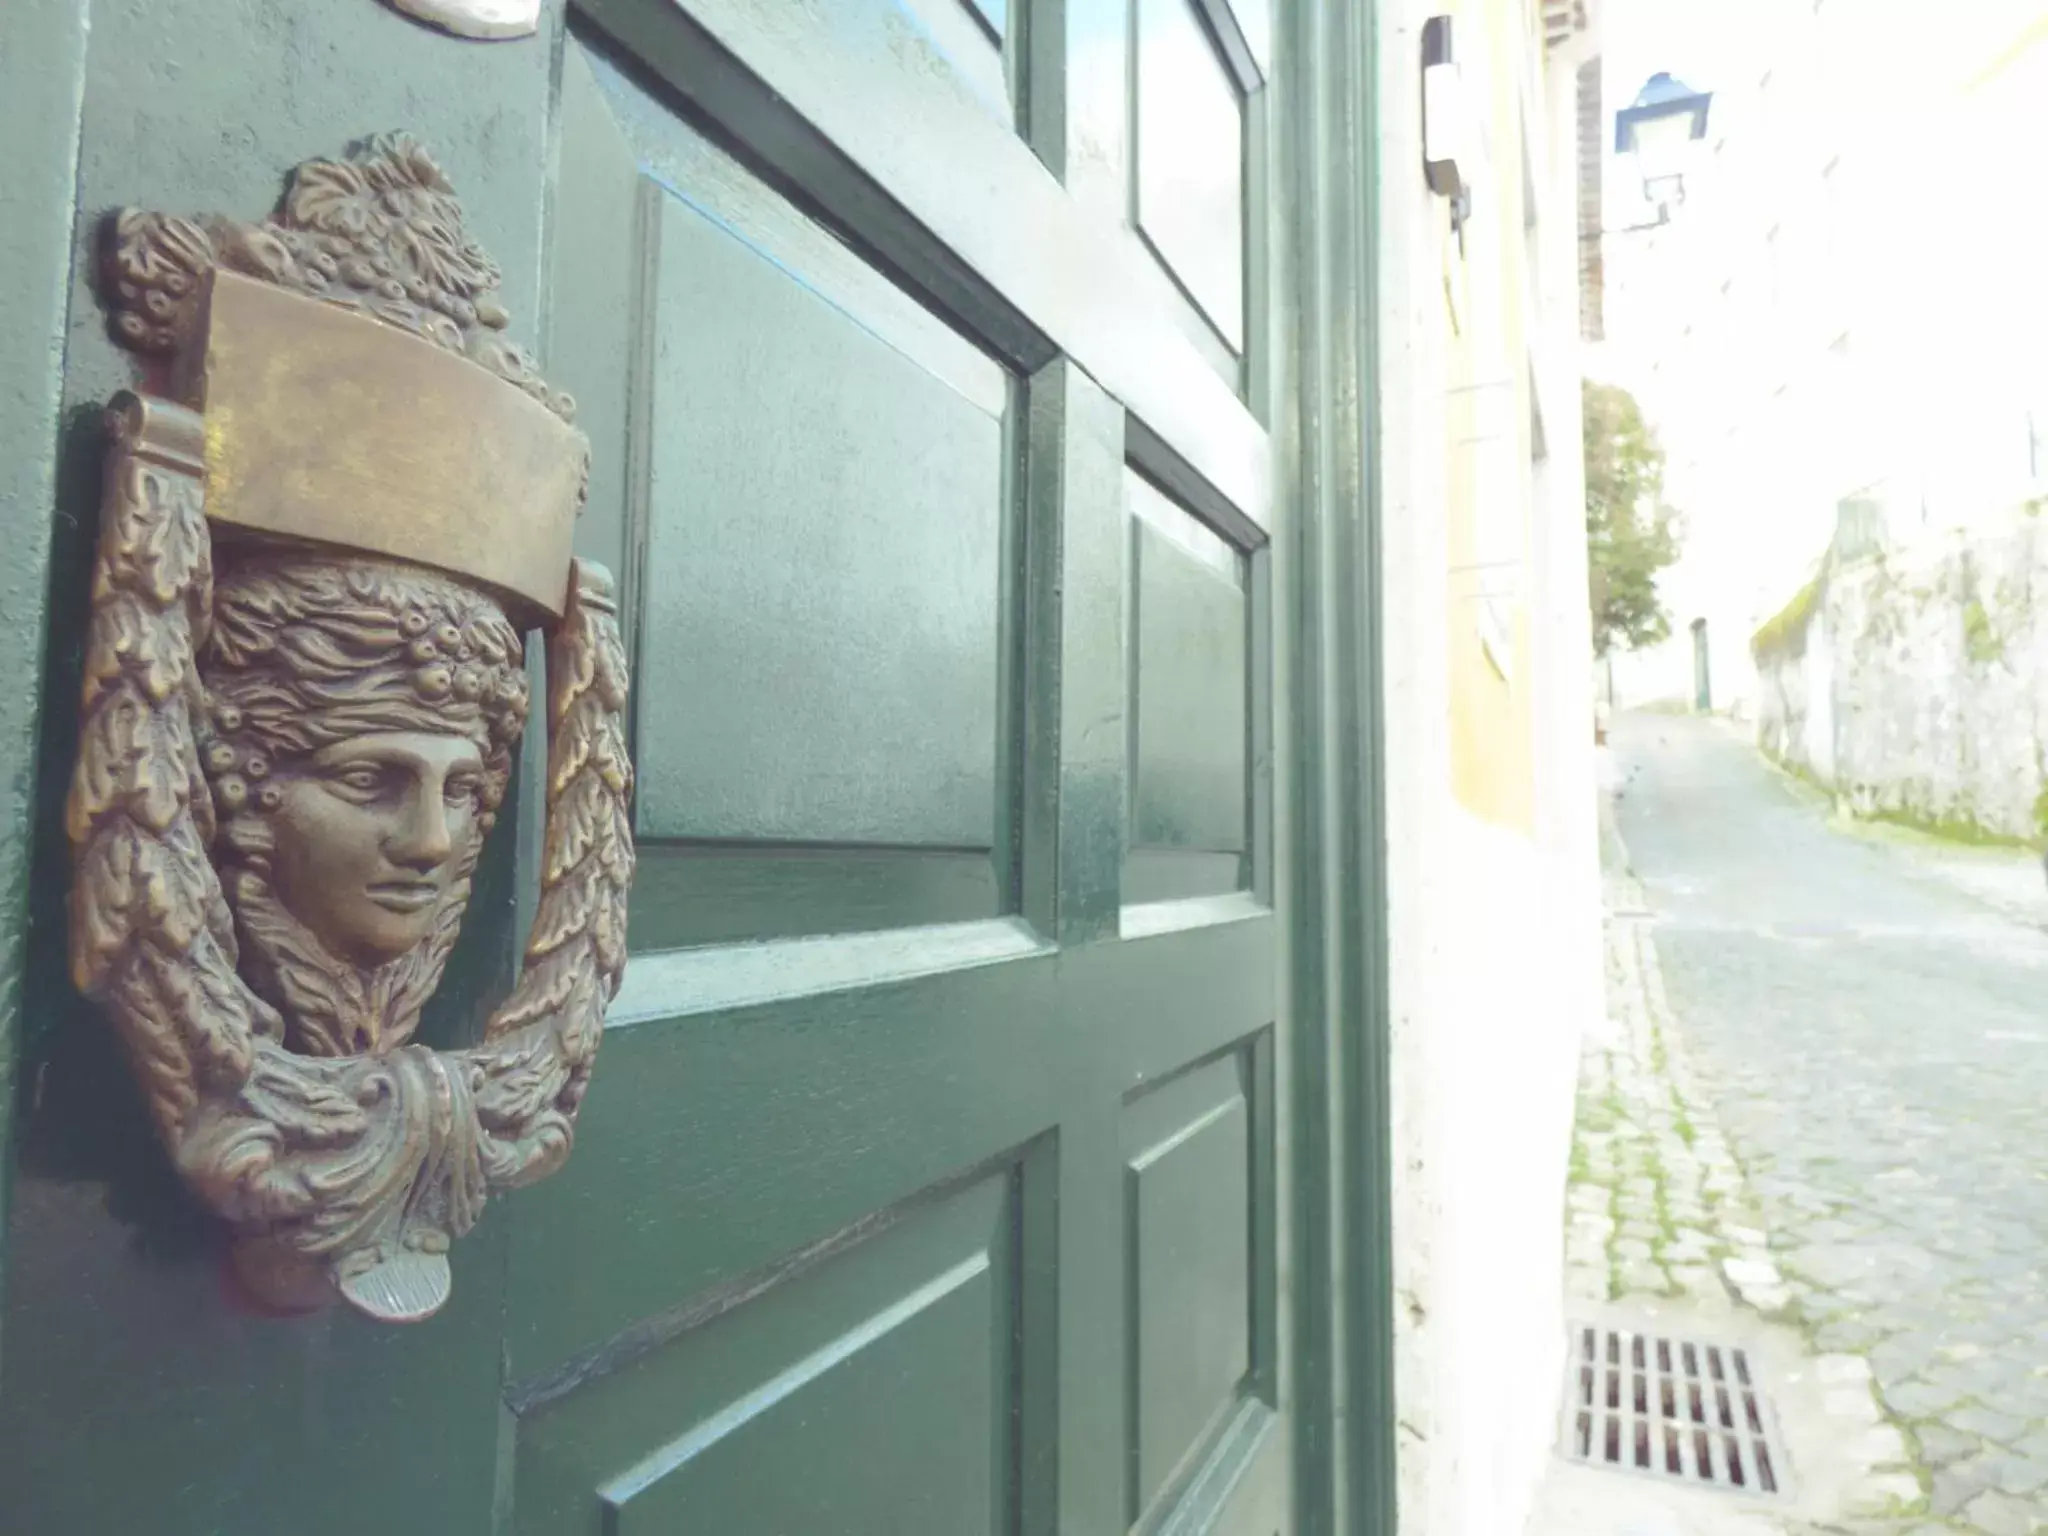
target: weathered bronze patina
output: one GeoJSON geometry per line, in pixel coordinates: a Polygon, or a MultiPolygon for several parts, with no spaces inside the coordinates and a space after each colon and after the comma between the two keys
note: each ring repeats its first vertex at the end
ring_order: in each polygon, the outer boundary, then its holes
{"type": "Polygon", "coordinates": [[[504,337],[496,267],[467,236],[452,188],[422,149],[392,138],[351,159],[300,166],[279,213],[256,225],[125,212],[114,223],[108,293],[116,335],[149,360],[155,392],[114,401],[69,832],[75,848],[71,949],[75,981],[114,1017],[173,1162],[231,1230],[237,1275],[265,1303],[296,1310],[338,1295],[381,1320],[424,1318],[448,1296],[448,1245],[476,1222],[489,1188],[530,1182],[561,1165],[622,965],[632,858],[623,721],[627,674],[608,575],[568,553],[588,460],[569,405],[504,337]],[[529,703],[521,626],[548,628],[548,796],[541,897],[520,978],[473,1048],[436,1052],[410,1040],[460,927],[476,862],[502,801],[529,703]]]}
{"type": "Polygon", "coordinates": [[[316,303],[231,271],[216,271],[207,279],[203,345],[184,391],[206,418],[207,514],[212,523],[252,533],[347,543],[357,550],[435,566],[489,588],[515,607],[560,615],[586,448],[581,435],[548,404],[500,380],[457,353],[329,303],[316,303]]]}

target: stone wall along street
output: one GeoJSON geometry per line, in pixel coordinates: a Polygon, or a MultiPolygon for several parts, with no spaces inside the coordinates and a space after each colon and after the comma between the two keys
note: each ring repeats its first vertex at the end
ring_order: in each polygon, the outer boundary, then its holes
{"type": "Polygon", "coordinates": [[[2033,840],[2048,834],[2048,519],[2024,510],[2005,521],[1843,560],[1831,556],[1820,575],[1757,633],[1753,645],[1759,682],[1758,741],[1766,754],[1837,795],[1860,815],[1889,817],[1956,837],[2033,840]]]}

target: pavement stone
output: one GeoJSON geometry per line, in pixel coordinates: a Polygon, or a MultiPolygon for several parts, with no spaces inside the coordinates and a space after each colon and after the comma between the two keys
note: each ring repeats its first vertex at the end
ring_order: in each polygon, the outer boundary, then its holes
{"type": "Polygon", "coordinates": [[[1866,1431],[1857,1443],[1856,1452],[1865,1463],[1873,1467],[1888,1466],[1910,1466],[1913,1460],[1912,1451],[1901,1431],[1891,1424],[1879,1424],[1866,1431]]]}
{"type": "Polygon", "coordinates": [[[1724,1259],[1723,1267],[1731,1282],[1740,1287],[1758,1286],[1771,1287],[1778,1285],[1782,1278],[1777,1267],[1766,1258],[1752,1255],[1724,1259]]]}
{"type": "MultiPolygon", "coordinates": [[[[1751,1306],[1779,1300],[1821,1349],[1865,1358],[1879,1403],[1906,1426],[1919,1466],[1870,1481],[1892,1504],[1869,1503],[1867,1530],[1898,1536],[1937,1530],[1991,1536],[2048,1532],[2048,1160],[2039,1124],[2048,1096],[2048,891],[2030,904],[2021,884],[1992,906],[1911,850],[1845,831],[1724,727],[1698,720],[1621,716],[1611,740],[1627,775],[1616,815],[1634,879],[1630,946],[1610,942],[1610,1006],[1624,1041],[1590,1069],[1625,1111],[1607,1131],[1611,1165],[1581,1150],[1581,1163],[1642,1200],[1648,1176],[1668,1218],[1708,1234],[1724,1275],[1751,1306]],[[1684,1120],[1692,1134],[1646,1169],[1658,1127],[1684,1120]]],[[[1683,1275],[1694,1250],[1677,1259],[1668,1241],[1659,1253],[1683,1275]]]]}
{"type": "Polygon", "coordinates": [[[2038,1508],[2040,1501],[2039,1496],[2048,1485],[2048,1464],[2010,1455],[1991,1458],[1991,1479],[1996,1488],[2014,1497],[2033,1497],[2038,1508]]]}
{"type": "Polygon", "coordinates": [[[1867,1350],[1879,1343],[1887,1336],[1877,1325],[1851,1316],[1820,1321],[1814,1329],[1814,1341],[1821,1348],[1832,1350],[1867,1350]]]}
{"type": "Polygon", "coordinates": [[[1621,1264],[1618,1272],[1622,1291],[1626,1294],[1651,1295],[1667,1294],[1672,1288],[1671,1274],[1662,1266],[1646,1260],[1628,1260],[1621,1264]]]}
{"type": "Polygon", "coordinates": [[[1939,1423],[1944,1422],[1943,1415],[1961,1409],[1962,1399],[1958,1392],[1921,1381],[1908,1380],[1884,1384],[1880,1389],[1885,1402],[1893,1412],[1911,1420],[1927,1420],[1939,1423]]]}
{"type": "Polygon", "coordinates": [[[1981,1454],[1984,1444],[1978,1437],[1945,1424],[1933,1423],[1920,1427],[1915,1433],[1923,1459],[1931,1465],[1939,1467],[1981,1454]]]}
{"type": "Polygon", "coordinates": [[[1697,1297],[1720,1297],[1726,1294],[1718,1271],[1710,1265],[1673,1264],[1669,1271],[1673,1286],[1686,1294],[1697,1297]]]}
{"type": "Polygon", "coordinates": [[[1888,1516],[1912,1511],[1921,1501],[1921,1485],[1914,1476],[1904,1473],[1886,1473],[1869,1479],[1859,1492],[1849,1512],[1853,1515],[1888,1516]]]}
{"type": "Polygon", "coordinates": [[[1973,1500],[1962,1512],[1966,1520],[1985,1536],[2029,1536],[2048,1528],[2048,1516],[2044,1516],[2037,1503],[2013,1498],[2000,1492],[1988,1492],[1973,1500]]]}
{"type": "Polygon", "coordinates": [[[1942,1516],[1959,1515],[1965,1506],[1988,1488],[1988,1479],[1981,1464],[1971,1463],[1941,1468],[1933,1474],[1929,1507],[1932,1513],[1942,1516]]]}
{"type": "Polygon", "coordinates": [[[1977,1402],[1950,1411],[1945,1417],[1945,1422],[1955,1427],[2004,1444],[2014,1438],[2027,1427],[2024,1420],[2017,1416],[1985,1407],[1977,1402]]]}

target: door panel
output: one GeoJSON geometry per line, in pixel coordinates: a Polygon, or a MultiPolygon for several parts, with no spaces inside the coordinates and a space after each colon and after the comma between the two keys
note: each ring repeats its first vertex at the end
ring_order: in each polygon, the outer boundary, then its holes
{"type": "Polygon", "coordinates": [[[958,965],[918,980],[858,986],[899,960],[870,941],[854,941],[852,963],[824,968],[827,984],[802,996],[805,950],[826,941],[801,941],[760,959],[773,969],[773,999],[731,1008],[694,977],[722,957],[663,967],[674,1001],[652,1017],[634,1005],[605,1042],[617,1051],[599,1105],[568,1169],[530,1197],[515,1222],[508,1354],[516,1398],[595,1359],[611,1359],[614,1339],[641,1325],[721,1288],[747,1294],[816,1245],[851,1242],[886,1210],[988,1163],[1014,1158],[1050,1124],[1055,1086],[1040,1059],[1056,994],[1047,958],[1012,959],[1026,946],[955,942],[941,929],[898,942],[911,966],[958,965]],[[902,1101],[932,1106],[920,1123],[905,1118],[902,1101]]]}
{"type": "Polygon", "coordinates": [[[1018,1392],[1021,1272],[1016,1237],[1024,1166],[1009,1162],[888,1214],[858,1240],[802,1260],[751,1293],[699,1304],[689,1326],[593,1380],[520,1405],[518,1530],[585,1529],[590,1505],[603,1509],[605,1531],[747,1530],[840,1531],[889,1536],[906,1529],[968,1532],[1013,1530],[1019,1479],[1012,1423],[1018,1392]]]}
{"type": "Polygon", "coordinates": [[[1131,1338],[1131,1504],[1134,1517],[1164,1494],[1176,1471],[1206,1445],[1239,1405],[1251,1371],[1251,1247],[1255,1219],[1250,1196],[1250,1125],[1244,1052],[1184,1072],[1129,1102],[1125,1108],[1128,1309],[1131,1338]]]}
{"type": "MultiPolygon", "coordinates": [[[[52,974],[37,983],[50,1022],[20,1149],[0,1387],[0,1496],[38,1532],[484,1531],[539,1536],[715,1530],[741,1536],[931,1536],[1193,1531],[1262,1536],[1292,1528],[1279,1242],[1282,1018],[1273,883],[1269,444],[1237,391],[1262,335],[1248,158],[1261,105],[1217,26],[1223,0],[1070,0],[1073,34],[1030,37],[1016,0],[582,0],[550,39],[478,50],[364,5],[386,60],[304,110],[271,99],[216,174],[165,175],[186,156],[95,130],[81,197],[195,209],[263,207],[283,165],[393,120],[438,143],[490,249],[515,256],[506,291],[594,445],[578,549],[617,570],[634,671],[639,851],[626,973],[564,1171],[495,1205],[456,1255],[456,1300],[420,1329],[383,1333],[342,1315],[281,1322],[234,1315],[212,1296],[209,1240],[148,1142],[99,1023],[52,974]],[[1176,101],[1191,144],[1231,141],[1238,202],[1204,202],[1198,228],[1140,229],[1135,180],[1114,209],[1068,191],[1044,119],[1092,96],[1065,90],[1088,18],[1137,19],[1205,48],[1177,96],[1171,49],[1115,84],[1176,101]],[[419,108],[427,79],[475,94],[469,113],[419,108]],[[94,1477],[107,1443],[120,1445],[136,1480],[94,1477]]],[[[532,853],[532,811],[488,865],[434,1031],[460,1038],[501,984],[532,853]]],[[[143,68],[154,22],[108,11],[91,98],[170,124],[176,83],[143,68]]],[[[281,0],[279,29],[238,40],[250,71],[325,70],[337,0],[281,0]]],[[[81,410],[120,381],[109,350],[88,341],[68,381],[81,410]]],[[[61,612],[49,675],[53,699],[75,694],[61,612]]]]}
{"type": "Polygon", "coordinates": [[[1006,371],[802,214],[662,102],[632,63],[580,48],[564,67],[562,153],[589,185],[614,190],[579,201],[580,220],[564,223],[552,331],[565,339],[561,368],[582,400],[612,408],[626,472],[593,489],[580,545],[620,566],[636,668],[641,868],[631,915],[634,950],[990,917],[1002,911],[1013,744],[995,720],[1008,692],[1003,602],[1014,571],[1009,462],[1011,384],[1006,371]],[[594,233],[633,259],[585,260],[594,233]]]}
{"type": "Polygon", "coordinates": [[[638,835],[653,840],[851,844],[989,850],[998,800],[999,569],[1003,558],[1006,382],[999,367],[969,355],[947,360],[973,379],[972,393],[958,390],[807,287],[801,268],[783,268],[671,194],[655,194],[653,277],[643,322],[651,332],[646,547],[638,613],[638,835]]]}
{"type": "Polygon", "coordinates": [[[1244,349],[1244,130],[1239,86],[1191,0],[1136,0],[1135,142],[1137,221],[1146,239],[1235,358],[1244,349]]]}
{"type": "Polygon", "coordinates": [[[1248,659],[1250,648],[1249,558],[1133,471],[1127,471],[1126,490],[1131,517],[1130,576],[1126,601],[1131,615],[1131,843],[1123,893],[1126,904],[1229,891],[1249,885],[1249,726],[1248,659]]]}

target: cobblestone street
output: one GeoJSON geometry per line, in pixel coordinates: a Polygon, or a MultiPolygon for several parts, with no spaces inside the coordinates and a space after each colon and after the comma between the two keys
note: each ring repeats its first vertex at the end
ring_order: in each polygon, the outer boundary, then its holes
{"type": "Polygon", "coordinates": [[[1969,895],[1912,852],[1831,826],[1825,805],[1774,773],[1737,734],[1714,722],[1640,715],[1617,720],[1613,745],[1623,784],[1617,819],[1639,886],[1610,939],[1610,970],[1646,967],[1644,1016],[1609,1025],[1636,1037],[1589,1053],[1572,1198],[1573,1284],[1583,1292],[1604,1264],[1610,1294],[1728,1294],[1799,1324],[1839,1378],[1860,1357],[1894,1426],[1871,1426],[1864,1511],[1889,1517],[1854,1529],[2019,1536],[2048,1529],[2048,939],[2048,890],[2037,917],[1969,895]]]}

